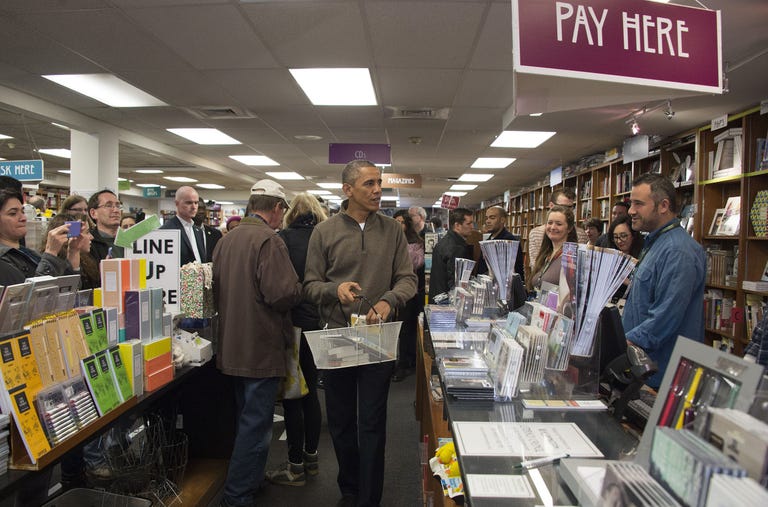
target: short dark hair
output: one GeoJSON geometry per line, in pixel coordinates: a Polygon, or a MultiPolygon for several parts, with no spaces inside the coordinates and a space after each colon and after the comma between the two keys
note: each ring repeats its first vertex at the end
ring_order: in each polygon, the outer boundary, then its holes
{"type": "Polygon", "coordinates": [[[452,230],[455,224],[463,224],[466,216],[470,216],[473,215],[472,211],[466,208],[456,208],[450,212],[449,217],[449,226],[452,230]]]}
{"type": "Polygon", "coordinates": [[[284,201],[284,199],[277,197],[260,194],[252,194],[249,199],[246,211],[247,215],[258,211],[267,212],[272,210],[279,203],[284,201]]]}
{"type": "Polygon", "coordinates": [[[630,205],[631,204],[626,201],[622,200],[614,203],[614,207],[618,206],[623,207],[628,211],[630,205]]]}
{"type": "Polygon", "coordinates": [[[88,200],[88,210],[95,209],[99,207],[99,197],[107,192],[117,198],[117,194],[112,191],[108,189],[104,189],[97,192],[90,196],[88,200]]]}
{"type": "Polygon", "coordinates": [[[434,229],[438,229],[442,227],[442,221],[439,217],[435,216],[434,216],[430,218],[430,220],[431,224],[436,228],[434,229]]]}
{"type": "Polygon", "coordinates": [[[576,201],[576,195],[573,189],[569,188],[564,188],[553,191],[550,197],[549,202],[553,204],[557,204],[557,199],[561,194],[572,201],[576,201]]]}
{"type": "Polygon", "coordinates": [[[9,176],[4,175],[0,175],[0,190],[10,190],[15,191],[23,195],[23,185],[21,181],[9,176]]]}
{"type": "Polygon", "coordinates": [[[656,207],[664,199],[668,199],[670,211],[675,214],[677,210],[676,191],[671,181],[666,177],[657,173],[644,173],[635,178],[632,183],[633,187],[643,184],[647,184],[650,186],[651,196],[656,207]]]}
{"type": "Polygon", "coordinates": [[[599,234],[602,234],[603,228],[603,222],[598,218],[592,218],[589,219],[584,222],[583,227],[586,231],[589,227],[593,227],[597,230],[599,234]]]}
{"type": "Polygon", "coordinates": [[[376,165],[368,160],[358,159],[350,162],[346,165],[342,171],[342,183],[353,185],[357,179],[361,169],[367,167],[372,167],[376,168],[376,165]]]}
{"type": "Polygon", "coordinates": [[[0,209],[4,206],[6,202],[12,199],[18,199],[22,203],[24,202],[22,194],[14,189],[8,188],[0,189],[0,209]]]}

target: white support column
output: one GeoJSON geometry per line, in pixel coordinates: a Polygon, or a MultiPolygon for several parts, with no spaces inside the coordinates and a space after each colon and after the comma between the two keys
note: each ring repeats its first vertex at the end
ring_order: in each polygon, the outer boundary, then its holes
{"type": "Polygon", "coordinates": [[[91,134],[71,129],[71,149],[72,155],[70,167],[70,186],[72,192],[88,197],[99,190],[106,188],[116,193],[118,189],[119,154],[119,139],[117,134],[112,132],[101,132],[97,134],[91,134]]]}

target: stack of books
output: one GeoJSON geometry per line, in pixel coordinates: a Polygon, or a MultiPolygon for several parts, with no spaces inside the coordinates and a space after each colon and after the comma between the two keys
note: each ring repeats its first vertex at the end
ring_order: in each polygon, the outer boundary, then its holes
{"type": "Polygon", "coordinates": [[[483,399],[493,400],[494,396],[494,386],[489,374],[489,369],[487,364],[481,356],[473,351],[454,350],[439,358],[438,365],[445,388],[445,392],[459,399],[468,399],[472,400],[483,399]]]}
{"type": "Polygon", "coordinates": [[[10,417],[6,414],[0,414],[0,475],[4,474],[8,471],[8,467],[10,450],[9,443],[8,444],[10,417]]]}
{"type": "Polygon", "coordinates": [[[742,283],[742,287],[744,290],[748,290],[762,292],[768,292],[768,281],[756,281],[744,280],[742,283]]]}

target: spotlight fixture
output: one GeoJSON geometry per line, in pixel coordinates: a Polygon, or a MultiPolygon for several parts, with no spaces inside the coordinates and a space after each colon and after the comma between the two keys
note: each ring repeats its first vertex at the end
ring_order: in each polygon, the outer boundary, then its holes
{"type": "Polygon", "coordinates": [[[672,108],[670,99],[668,100],[666,104],[666,108],[664,110],[664,114],[666,118],[666,119],[670,120],[675,116],[675,112],[672,108]]]}
{"type": "Polygon", "coordinates": [[[632,135],[637,135],[640,131],[640,127],[636,119],[633,119],[630,127],[631,129],[632,135]]]}

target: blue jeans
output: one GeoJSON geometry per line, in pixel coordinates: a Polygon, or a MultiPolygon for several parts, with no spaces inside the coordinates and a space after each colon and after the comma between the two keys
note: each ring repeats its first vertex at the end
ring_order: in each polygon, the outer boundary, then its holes
{"type": "Polygon", "coordinates": [[[237,425],[235,441],[224,488],[224,499],[231,505],[251,505],[254,501],[254,495],[263,481],[272,433],[274,406],[278,390],[280,378],[257,378],[235,377],[235,398],[239,415],[237,425]]]}
{"type": "Polygon", "coordinates": [[[327,420],[339,467],[337,482],[343,496],[354,495],[358,497],[358,506],[379,506],[383,490],[388,394],[394,361],[375,364],[330,370],[325,371],[327,420]]]}

